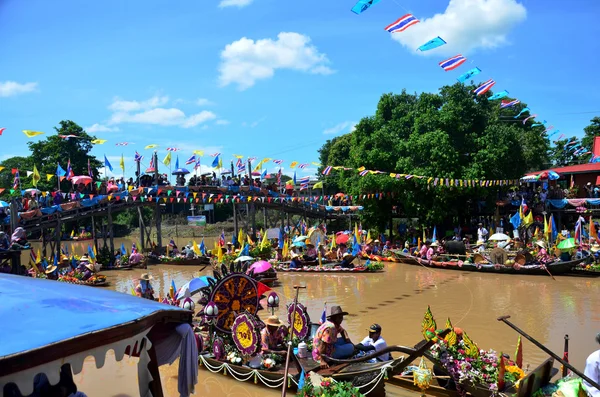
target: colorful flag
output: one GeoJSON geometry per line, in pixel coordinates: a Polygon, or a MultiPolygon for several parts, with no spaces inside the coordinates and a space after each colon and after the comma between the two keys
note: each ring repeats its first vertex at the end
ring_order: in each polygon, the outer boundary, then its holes
{"type": "Polygon", "coordinates": [[[142,157],[136,150],[134,156],[134,160],[135,162],[139,162],[143,159],[143,155],[142,157]]]}
{"type": "Polygon", "coordinates": [[[37,183],[40,181],[41,177],[35,165],[34,166],[33,168],[32,183],[34,187],[37,187],[37,183]]]}
{"type": "Polygon", "coordinates": [[[125,166],[123,153],[120,161],[120,167],[122,170],[124,174],[125,171],[125,166]]]}
{"type": "Polygon", "coordinates": [[[322,171],[322,175],[325,175],[326,176],[330,174],[333,168],[332,166],[328,166],[322,171]]]}
{"type": "Polygon", "coordinates": [[[481,73],[481,69],[477,67],[474,68],[459,76],[457,79],[459,82],[464,83],[465,81],[478,74],[481,73]]]}
{"type": "Polygon", "coordinates": [[[44,134],[44,132],[35,131],[29,130],[23,130],[22,132],[29,138],[31,138],[40,135],[44,134]]]}
{"type": "Polygon", "coordinates": [[[320,324],[322,324],[326,322],[327,320],[326,310],[327,310],[326,302],[325,301],[324,306],[321,316],[320,320],[320,324]]]}
{"type": "Polygon", "coordinates": [[[411,26],[419,22],[419,20],[411,14],[406,14],[391,24],[386,26],[385,30],[391,33],[402,32],[411,26]]]}
{"type": "Polygon", "coordinates": [[[483,83],[473,91],[477,96],[481,95],[485,93],[491,89],[496,83],[494,80],[491,79],[483,83]]]}
{"type": "Polygon", "coordinates": [[[108,141],[107,140],[101,139],[95,139],[90,142],[93,144],[103,144],[108,141]]]}
{"type": "Polygon", "coordinates": [[[278,164],[276,165],[281,165],[283,162],[283,160],[277,159],[275,159],[274,161],[273,159],[273,163],[278,164]]]}
{"type": "Polygon", "coordinates": [[[180,150],[179,148],[169,147],[167,147],[166,150],[168,151],[175,152],[180,150]]]}
{"type": "Polygon", "coordinates": [[[215,168],[219,167],[220,159],[219,157],[220,153],[218,153],[215,157],[213,161],[211,166],[214,168],[215,168]]]}
{"type": "Polygon", "coordinates": [[[500,99],[507,96],[510,93],[506,90],[505,90],[494,94],[487,99],[490,100],[495,100],[500,99]]]}
{"type": "Polygon", "coordinates": [[[163,164],[166,164],[164,165],[169,166],[171,163],[171,153],[170,150],[163,160],[163,164]]]}
{"type": "Polygon", "coordinates": [[[185,163],[187,165],[192,164],[196,162],[196,156],[195,154],[191,156],[185,163]]]}
{"type": "Polygon", "coordinates": [[[156,144],[150,144],[144,147],[146,148],[143,149],[150,149],[158,147],[158,145],[156,144]]]}
{"type": "Polygon", "coordinates": [[[511,107],[521,102],[517,99],[516,100],[510,101],[502,101],[500,108],[502,109],[506,108],[511,107]]]}
{"type": "Polygon", "coordinates": [[[105,154],[104,156],[104,166],[108,168],[111,172],[113,171],[113,167],[112,166],[108,160],[105,154]]]}
{"type": "Polygon", "coordinates": [[[435,38],[418,47],[417,50],[424,52],[425,51],[431,50],[446,44],[446,42],[439,36],[435,38]]]}
{"type": "Polygon", "coordinates": [[[466,57],[463,56],[459,54],[453,57],[439,63],[440,66],[446,71],[454,70],[455,69],[461,65],[466,62],[466,57]]]}
{"type": "Polygon", "coordinates": [[[301,169],[307,168],[306,167],[310,164],[305,163],[301,164],[297,167],[301,169]]]}

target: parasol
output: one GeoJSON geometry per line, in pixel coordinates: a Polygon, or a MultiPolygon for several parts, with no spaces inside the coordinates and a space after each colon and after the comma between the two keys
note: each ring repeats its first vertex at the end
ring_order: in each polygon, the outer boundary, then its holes
{"type": "Polygon", "coordinates": [[[212,278],[208,276],[201,276],[203,277],[198,277],[191,280],[187,283],[182,286],[179,291],[176,298],[178,300],[182,298],[186,289],[189,289],[191,295],[192,295],[200,291],[200,289],[208,286],[209,284],[208,280],[212,278]]]}
{"type": "Polygon", "coordinates": [[[176,170],[172,172],[172,175],[185,175],[190,173],[187,169],[183,168],[177,168],[176,170]]]}
{"type": "Polygon", "coordinates": [[[255,275],[256,274],[257,274],[265,272],[271,269],[272,267],[270,263],[266,261],[262,260],[256,262],[249,267],[248,271],[253,270],[255,275]]]}
{"type": "Polygon", "coordinates": [[[504,241],[512,239],[507,235],[503,233],[496,233],[489,237],[490,242],[491,241],[504,241]]]}
{"type": "Polygon", "coordinates": [[[233,261],[236,262],[242,262],[251,261],[255,258],[248,256],[240,256],[233,261]]]}
{"type": "Polygon", "coordinates": [[[336,235],[336,244],[346,244],[349,239],[349,235],[344,233],[345,232],[338,232],[336,235]]]}
{"type": "Polygon", "coordinates": [[[302,241],[298,241],[298,242],[293,243],[293,246],[301,248],[306,248],[306,244],[302,241]]]}
{"type": "Polygon", "coordinates": [[[28,193],[34,195],[41,193],[41,191],[35,188],[30,188],[25,190],[25,193],[28,193]]]}
{"type": "Polygon", "coordinates": [[[71,182],[74,184],[78,184],[83,183],[84,185],[88,185],[89,184],[93,181],[91,177],[89,176],[81,175],[79,176],[75,176],[71,178],[71,182]]]}
{"type": "Polygon", "coordinates": [[[309,237],[305,236],[301,235],[302,236],[299,236],[295,238],[294,237],[293,243],[302,242],[308,238],[309,237]]]}
{"type": "Polygon", "coordinates": [[[570,249],[575,248],[575,239],[573,238],[569,238],[560,242],[557,247],[560,250],[566,250],[570,249]]]}

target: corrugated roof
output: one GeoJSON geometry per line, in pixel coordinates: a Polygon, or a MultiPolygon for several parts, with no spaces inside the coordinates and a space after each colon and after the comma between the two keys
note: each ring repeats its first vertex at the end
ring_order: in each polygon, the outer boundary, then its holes
{"type": "Polygon", "coordinates": [[[545,170],[542,170],[528,173],[525,175],[539,174],[545,171],[552,170],[560,174],[569,174],[592,173],[600,173],[600,163],[584,163],[586,164],[581,164],[562,167],[558,167],[545,170]]]}

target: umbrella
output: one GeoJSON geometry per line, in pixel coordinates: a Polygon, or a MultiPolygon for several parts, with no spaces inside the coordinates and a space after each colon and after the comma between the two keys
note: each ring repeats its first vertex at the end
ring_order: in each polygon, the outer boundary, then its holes
{"type": "Polygon", "coordinates": [[[561,250],[567,250],[575,247],[575,239],[573,238],[569,238],[562,241],[558,244],[557,248],[561,250]]]}
{"type": "Polygon", "coordinates": [[[172,172],[172,175],[185,175],[190,173],[187,169],[183,168],[179,168],[172,172]]]}
{"type": "Polygon", "coordinates": [[[262,260],[256,262],[249,267],[248,271],[253,270],[255,274],[257,274],[265,272],[272,268],[271,264],[266,261],[262,260]]]}
{"type": "Polygon", "coordinates": [[[254,171],[250,174],[253,176],[261,176],[261,173],[259,172],[254,171]]]}
{"type": "Polygon", "coordinates": [[[35,188],[30,188],[25,190],[25,193],[28,193],[33,195],[41,193],[41,191],[35,188]]]}
{"type": "Polygon", "coordinates": [[[338,193],[333,196],[336,198],[341,198],[345,197],[345,194],[343,193],[338,193]]]}
{"type": "Polygon", "coordinates": [[[78,176],[75,176],[71,178],[71,182],[74,184],[78,184],[82,183],[85,185],[87,185],[92,182],[92,178],[88,176],[82,175],[78,176]]]}
{"type": "Polygon", "coordinates": [[[344,233],[345,232],[338,232],[336,236],[336,244],[346,244],[349,239],[349,235],[344,233]]]}
{"type": "Polygon", "coordinates": [[[307,236],[300,236],[296,237],[293,241],[293,243],[302,242],[308,238],[307,236]]]}
{"type": "Polygon", "coordinates": [[[310,241],[311,241],[313,245],[317,246],[319,242],[324,243],[325,243],[326,236],[325,235],[321,230],[317,229],[310,233],[310,241]]]}
{"type": "Polygon", "coordinates": [[[146,169],[145,172],[148,173],[154,173],[156,172],[156,168],[152,167],[150,167],[146,169]]]}
{"type": "Polygon", "coordinates": [[[255,258],[248,256],[240,256],[233,261],[236,262],[244,262],[253,260],[255,258]]]}
{"type": "Polygon", "coordinates": [[[191,295],[192,295],[200,291],[200,289],[208,286],[209,284],[208,280],[213,278],[207,276],[201,276],[203,277],[198,277],[191,280],[187,283],[182,286],[177,294],[176,299],[178,300],[182,298],[186,289],[189,289],[191,295]]]}
{"type": "Polygon", "coordinates": [[[0,208],[10,207],[10,204],[4,201],[0,201],[0,208]]]}
{"type": "Polygon", "coordinates": [[[292,244],[296,247],[305,248],[306,246],[306,245],[303,241],[299,241],[292,244]]]}
{"type": "Polygon", "coordinates": [[[494,241],[504,241],[512,239],[507,235],[503,233],[494,233],[489,239],[489,240],[494,241]]]}

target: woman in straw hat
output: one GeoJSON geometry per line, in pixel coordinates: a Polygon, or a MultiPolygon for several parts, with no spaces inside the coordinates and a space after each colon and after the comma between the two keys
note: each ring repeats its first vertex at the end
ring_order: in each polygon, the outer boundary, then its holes
{"type": "Polygon", "coordinates": [[[354,346],[350,340],[346,331],[341,325],[343,321],[344,316],[349,314],[343,311],[340,306],[332,306],[330,310],[330,314],[327,319],[317,330],[313,339],[313,350],[312,352],[313,360],[320,362],[321,368],[328,368],[328,364],[322,358],[323,355],[341,359],[351,357],[354,353],[354,346]]]}
{"type": "Polygon", "coordinates": [[[154,292],[150,282],[152,280],[152,276],[147,273],[143,273],[138,281],[138,284],[135,289],[135,292],[138,297],[140,297],[151,300],[155,300],[154,296],[154,292]]]}
{"type": "Polygon", "coordinates": [[[546,247],[546,243],[542,240],[538,240],[534,243],[538,246],[538,251],[536,256],[537,260],[543,263],[547,263],[550,259],[549,255],[547,253],[546,247]]]}
{"type": "Polygon", "coordinates": [[[85,270],[83,271],[83,275],[82,280],[85,281],[86,281],[94,275],[95,271],[95,269],[94,264],[88,262],[85,266],[85,270]]]}
{"type": "Polygon", "coordinates": [[[46,277],[47,279],[52,280],[58,280],[58,267],[52,264],[47,267],[45,271],[46,277]]]}
{"type": "Polygon", "coordinates": [[[279,329],[285,324],[276,316],[270,316],[264,322],[266,326],[261,332],[262,350],[263,353],[270,353],[286,355],[283,334],[279,329]]]}

